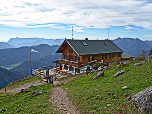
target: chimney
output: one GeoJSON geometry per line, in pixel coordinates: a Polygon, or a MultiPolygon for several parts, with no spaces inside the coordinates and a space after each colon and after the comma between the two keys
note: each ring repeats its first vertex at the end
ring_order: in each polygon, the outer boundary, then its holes
{"type": "Polygon", "coordinates": [[[85,40],[88,40],[88,38],[85,38],[85,40]]]}

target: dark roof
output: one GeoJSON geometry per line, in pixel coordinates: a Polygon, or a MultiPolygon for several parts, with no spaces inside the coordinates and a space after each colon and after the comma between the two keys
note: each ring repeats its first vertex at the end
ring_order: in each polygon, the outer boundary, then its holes
{"type": "Polygon", "coordinates": [[[123,53],[121,57],[121,59],[129,59],[134,58],[136,57],[126,54],[123,53]]]}
{"type": "MultiPolygon", "coordinates": [[[[67,40],[69,39],[66,40],[67,42],[73,49],[78,55],[88,55],[101,54],[112,53],[119,52],[123,53],[123,50],[121,49],[114,43],[110,40],[67,40]]],[[[60,48],[62,46],[61,44],[60,48]]],[[[57,52],[59,52],[58,50],[57,52]]]]}

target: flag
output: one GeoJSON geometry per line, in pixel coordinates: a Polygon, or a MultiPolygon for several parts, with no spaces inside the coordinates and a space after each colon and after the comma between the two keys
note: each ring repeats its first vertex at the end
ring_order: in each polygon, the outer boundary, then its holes
{"type": "Polygon", "coordinates": [[[31,52],[35,52],[39,53],[39,52],[33,49],[31,49],[31,52]]]}

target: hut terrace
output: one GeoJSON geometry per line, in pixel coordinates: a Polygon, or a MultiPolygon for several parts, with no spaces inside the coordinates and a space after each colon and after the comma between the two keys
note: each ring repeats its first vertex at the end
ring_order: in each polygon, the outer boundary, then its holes
{"type": "Polygon", "coordinates": [[[88,40],[88,38],[87,38],[84,40],[65,39],[64,41],[56,52],[57,53],[62,53],[62,59],[56,60],[58,61],[52,61],[56,63],[56,70],[59,71],[63,69],[67,70],[68,71],[74,71],[78,73],[80,73],[83,67],[87,64],[91,64],[97,62],[103,62],[107,63],[108,62],[112,62],[112,60],[114,57],[118,57],[121,61],[121,56],[123,52],[123,50],[121,49],[114,43],[110,40],[88,40]]]}

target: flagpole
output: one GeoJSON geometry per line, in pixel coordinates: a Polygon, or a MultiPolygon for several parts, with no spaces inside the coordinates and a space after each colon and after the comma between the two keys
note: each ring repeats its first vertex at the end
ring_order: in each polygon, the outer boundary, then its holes
{"type": "Polygon", "coordinates": [[[30,66],[31,76],[32,74],[31,63],[31,47],[30,49],[30,66]]]}

